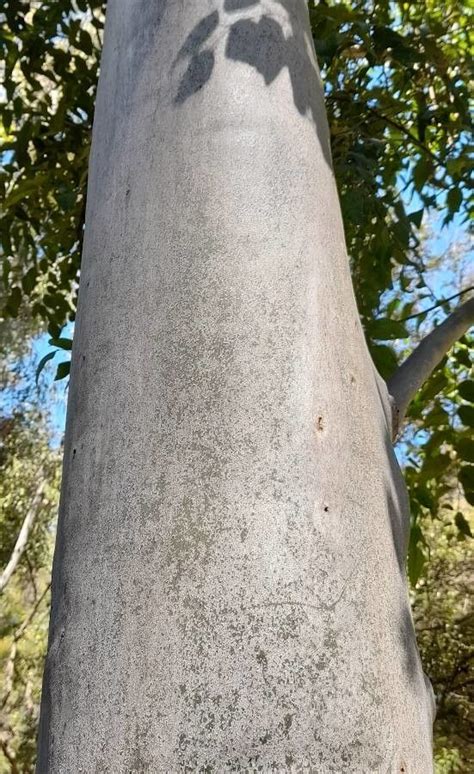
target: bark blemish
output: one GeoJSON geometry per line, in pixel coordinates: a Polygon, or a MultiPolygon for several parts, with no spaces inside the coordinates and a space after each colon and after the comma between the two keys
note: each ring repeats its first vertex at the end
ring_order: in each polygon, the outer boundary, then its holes
{"type": "Polygon", "coordinates": [[[291,714],[286,714],[284,718],[284,730],[285,736],[289,736],[289,731],[292,725],[293,721],[293,715],[291,714]]]}
{"type": "Polygon", "coordinates": [[[318,416],[316,424],[316,428],[318,432],[322,432],[324,428],[323,418],[322,416],[318,416]]]}

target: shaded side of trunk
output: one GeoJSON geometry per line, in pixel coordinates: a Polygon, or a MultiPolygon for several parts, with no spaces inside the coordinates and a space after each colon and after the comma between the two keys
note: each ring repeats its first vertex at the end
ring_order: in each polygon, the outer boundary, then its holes
{"type": "Polygon", "coordinates": [[[295,771],[426,774],[431,771],[431,697],[426,688],[413,633],[403,567],[408,524],[407,497],[391,446],[386,387],[375,374],[366,348],[353,294],[330,153],[323,99],[304,0],[224,1],[110,0],[94,134],[85,247],[71,381],[61,510],[54,570],[52,620],[42,710],[38,772],[295,771]]]}

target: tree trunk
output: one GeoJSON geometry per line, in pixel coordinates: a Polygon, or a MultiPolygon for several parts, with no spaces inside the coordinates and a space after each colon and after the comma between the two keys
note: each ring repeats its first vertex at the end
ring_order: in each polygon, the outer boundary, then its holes
{"type": "Polygon", "coordinates": [[[43,695],[38,772],[158,772],[291,771],[428,774],[431,764],[432,696],[421,669],[408,602],[404,565],[409,517],[405,488],[391,445],[391,411],[386,390],[368,354],[354,298],[331,159],[323,98],[304,0],[193,0],[109,0],[92,154],[85,247],[71,381],[61,510],[54,569],[52,620],[43,695]]]}

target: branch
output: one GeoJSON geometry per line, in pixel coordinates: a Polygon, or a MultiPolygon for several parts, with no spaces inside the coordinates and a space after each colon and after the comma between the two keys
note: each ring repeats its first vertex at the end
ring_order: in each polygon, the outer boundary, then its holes
{"type": "Polygon", "coordinates": [[[430,307],[419,312],[411,314],[405,317],[398,320],[398,322],[405,322],[427,314],[432,311],[442,306],[453,299],[458,298],[473,290],[474,290],[474,286],[469,286],[463,290],[447,298],[438,300],[437,303],[430,307]]]}
{"type": "Polygon", "coordinates": [[[339,102],[352,100],[354,105],[359,105],[373,115],[384,121],[404,135],[414,144],[440,166],[444,165],[443,160],[436,155],[436,154],[414,135],[401,123],[393,119],[389,116],[381,112],[375,108],[370,107],[364,102],[360,100],[353,100],[350,94],[326,95],[326,101],[334,101],[339,102]]]}
{"type": "Polygon", "coordinates": [[[35,617],[42,603],[46,596],[49,592],[51,587],[51,582],[49,582],[36,602],[27,617],[20,626],[15,630],[13,637],[14,641],[17,642],[22,638],[27,628],[31,623],[35,617]]]}
{"type": "Polygon", "coordinates": [[[376,109],[365,105],[365,107],[368,111],[396,129],[406,136],[410,141],[418,147],[426,154],[432,158],[439,166],[443,166],[443,161],[421,141],[414,135],[401,123],[380,112],[376,109]]]}
{"type": "Polygon", "coordinates": [[[4,590],[17,566],[25,549],[30,531],[39,509],[42,499],[43,493],[46,483],[42,468],[39,472],[41,479],[34,496],[30,507],[24,520],[17,540],[8,564],[0,576],[0,593],[4,590]]]}
{"type": "Polygon", "coordinates": [[[416,393],[452,346],[469,328],[474,322],[474,296],[455,310],[445,321],[426,336],[415,350],[399,368],[388,382],[388,390],[393,403],[393,436],[396,437],[409,405],[416,393]]]}
{"type": "Polygon", "coordinates": [[[9,751],[8,745],[6,741],[0,740],[0,746],[6,758],[10,765],[11,774],[19,774],[19,770],[16,763],[16,759],[14,755],[9,751]]]}

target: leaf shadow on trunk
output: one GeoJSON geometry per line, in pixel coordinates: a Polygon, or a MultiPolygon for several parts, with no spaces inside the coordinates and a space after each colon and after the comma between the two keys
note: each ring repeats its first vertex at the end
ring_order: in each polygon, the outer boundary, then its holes
{"type": "MultiPolygon", "coordinates": [[[[225,48],[225,58],[251,66],[262,76],[266,86],[270,86],[286,67],[289,74],[295,107],[300,115],[311,120],[317,133],[325,162],[332,168],[331,153],[323,93],[314,57],[310,53],[311,43],[305,36],[302,24],[297,17],[293,0],[274,0],[274,6],[281,6],[286,13],[292,32],[286,36],[279,20],[272,15],[262,14],[257,22],[252,18],[240,17],[230,24],[215,10],[200,20],[187,37],[176,58],[173,67],[182,60],[188,60],[188,65],[180,80],[174,100],[175,105],[181,105],[203,88],[210,79],[216,64],[214,34],[218,29],[226,35],[225,48]]],[[[260,5],[260,0],[226,0],[223,10],[233,13],[260,5]]]]}

